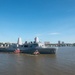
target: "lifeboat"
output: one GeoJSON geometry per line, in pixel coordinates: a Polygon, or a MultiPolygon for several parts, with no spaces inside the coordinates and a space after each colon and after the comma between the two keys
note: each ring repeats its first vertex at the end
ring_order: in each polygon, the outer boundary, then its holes
{"type": "Polygon", "coordinates": [[[20,49],[18,48],[13,52],[16,53],[20,53],[20,49]]]}

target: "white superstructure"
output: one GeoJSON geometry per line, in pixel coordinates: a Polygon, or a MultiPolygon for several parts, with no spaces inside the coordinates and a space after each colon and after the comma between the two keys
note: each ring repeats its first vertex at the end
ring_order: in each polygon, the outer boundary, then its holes
{"type": "Polygon", "coordinates": [[[37,37],[34,38],[35,43],[38,43],[39,42],[39,38],[37,37]]]}
{"type": "Polygon", "coordinates": [[[17,43],[18,45],[22,45],[22,41],[21,37],[19,37],[17,43]]]}

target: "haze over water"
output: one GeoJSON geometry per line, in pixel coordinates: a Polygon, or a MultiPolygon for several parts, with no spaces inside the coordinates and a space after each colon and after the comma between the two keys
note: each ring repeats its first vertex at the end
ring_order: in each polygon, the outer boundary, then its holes
{"type": "Polygon", "coordinates": [[[60,47],[55,55],[53,54],[44,54],[38,55],[22,54],[6,53],[0,53],[0,75],[75,75],[75,47],[62,47],[61,49],[60,47]]]}

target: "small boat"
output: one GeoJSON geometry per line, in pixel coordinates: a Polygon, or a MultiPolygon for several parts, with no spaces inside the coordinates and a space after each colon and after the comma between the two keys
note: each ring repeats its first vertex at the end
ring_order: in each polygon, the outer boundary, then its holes
{"type": "Polygon", "coordinates": [[[16,53],[20,53],[20,49],[18,48],[13,52],[16,53]]]}
{"type": "Polygon", "coordinates": [[[33,54],[35,55],[40,54],[38,50],[36,50],[33,54]]]}

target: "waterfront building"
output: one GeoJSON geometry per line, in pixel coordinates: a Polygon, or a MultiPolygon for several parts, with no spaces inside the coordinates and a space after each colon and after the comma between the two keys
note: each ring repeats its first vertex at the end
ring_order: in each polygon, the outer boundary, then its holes
{"type": "Polygon", "coordinates": [[[58,42],[58,46],[60,46],[61,42],[59,40],[58,42]]]}
{"type": "Polygon", "coordinates": [[[50,42],[49,41],[45,41],[44,44],[50,44],[50,42]]]}

